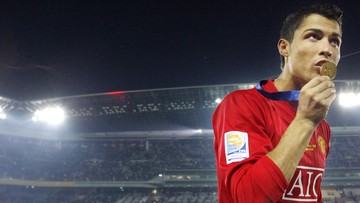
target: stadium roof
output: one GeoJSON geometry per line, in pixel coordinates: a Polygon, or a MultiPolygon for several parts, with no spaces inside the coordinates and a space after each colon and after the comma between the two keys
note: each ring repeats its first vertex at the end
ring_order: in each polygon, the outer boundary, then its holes
{"type": "MultiPolygon", "coordinates": [[[[235,84],[176,88],[156,89],[138,91],[116,92],[111,92],[99,94],[85,95],[29,101],[20,101],[2,97],[0,99],[0,106],[7,115],[7,119],[0,121],[2,128],[6,127],[20,129],[30,132],[29,130],[41,131],[44,130],[54,130],[55,127],[48,127],[43,124],[38,123],[34,123],[31,119],[35,111],[50,106],[59,106],[65,109],[66,117],[66,121],[60,126],[56,127],[57,131],[72,133],[81,133],[140,132],[144,134],[154,132],[160,134],[162,133],[167,135],[174,131],[183,132],[184,136],[200,133],[211,130],[211,117],[217,105],[217,99],[221,99],[229,93],[237,89],[244,89],[253,87],[254,83],[247,83],[243,84],[235,84]]],[[[357,114],[358,110],[341,108],[338,104],[338,97],[332,106],[327,119],[331,126],[357,126],[360,122],[360,115],[357,114]]],[[[338,92],[354,91],[358,91],[360,86],[360,81],[335,81],[338,92]]]]}

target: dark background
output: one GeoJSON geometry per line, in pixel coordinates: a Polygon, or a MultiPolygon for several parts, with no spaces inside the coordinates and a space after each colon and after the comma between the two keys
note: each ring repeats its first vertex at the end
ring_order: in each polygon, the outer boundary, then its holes
{"type": "MultiPolygon", "coordinates": [[[[115,91],[140,90],[146,89],[255,82],[259,80],[274,77],[280,73],[280,61],[276,46],[282,22],[287,15],[301,6],[308,5],[315,1],[258,1],[217,1],[213,0],[203,1],[150,0],[146,1],[136,0],[129,1],[111,0],[80,0],[16,1],[0,1],[0,95],[21,100],[28,100],[115,91]]],[[[337,80],[359,79],[360,75],[360,14],[358,1],[340,1],[333,1],[343,9],[344,15],[342,54],[343,58],[339,65],[337,80]]]]}

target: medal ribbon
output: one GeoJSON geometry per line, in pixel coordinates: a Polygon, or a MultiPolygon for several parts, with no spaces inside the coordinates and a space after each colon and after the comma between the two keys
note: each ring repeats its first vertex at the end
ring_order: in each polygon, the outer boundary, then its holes
{"type": "Polygon", "coordinates": [[[265,80],[261,80],[256,86],[256,90],[264,96],[272,100],[283,101],[298,101],[299,99],[300,90],[296,90],[277,92],[269,92],[265,91],[262,87],[262,85],[266,84],[268,82],[265,80]]]}

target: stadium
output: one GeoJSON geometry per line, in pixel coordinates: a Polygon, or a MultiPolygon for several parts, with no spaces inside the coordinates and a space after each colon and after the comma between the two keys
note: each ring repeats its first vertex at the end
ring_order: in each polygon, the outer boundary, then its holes
{"type": "MultiPolygon", "coordinates": [[[[42,203],[56,202],[129,203],[141,202],[146,203],[184,203],[188,202],[205,203],[217,203],[217,183],[213,150],[213,133],[211,123],[211,118],[214,110],[223,97],[234,90],[252,88],[254,83],[143,90],[139,91],[109,92],[100,94],[84,95],[39,100],[23,101],[0,97],[1,114],[0,128],[1,134],[0,157],[1,161],[0,176],[0,202],[7,203],[31,202],[42,203]]],[[[360,132],[359,97],[360,81],[344,81],[335,81],[338,94],[326,119],[332,127],[331,151],[328,158],[326,171],[322,186],[324,202],[335,203],[349,203],[360,202],[360,132]]]]}

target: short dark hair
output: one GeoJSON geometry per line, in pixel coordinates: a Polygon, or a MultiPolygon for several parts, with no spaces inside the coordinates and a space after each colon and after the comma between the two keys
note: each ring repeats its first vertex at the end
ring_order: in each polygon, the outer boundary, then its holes
{"type": "MultiPolygon", "coordinates": [[[[308,7],[304,7],[300,9],[296,12],[289,15],[287,17],[283,23],[280,35],[280,38],[286,39],[290,42],[292,42],[294,35],[295,30],[298,29],[301,24],[305,18],[312,14],[318,14],[332,20],[336,21],[340,26],[341,29],[342,27],[342,16],[343,12],[340,8],[335,5],[333,5],[322,3],[317,3],[319,4],[315,4],[308,7]]],[[[283,68],[285,61],[284,57],[280,55],[281,59],[281,68],[283,68]]]]}

